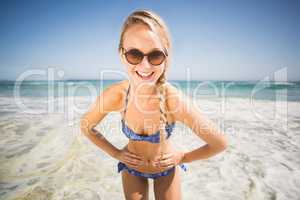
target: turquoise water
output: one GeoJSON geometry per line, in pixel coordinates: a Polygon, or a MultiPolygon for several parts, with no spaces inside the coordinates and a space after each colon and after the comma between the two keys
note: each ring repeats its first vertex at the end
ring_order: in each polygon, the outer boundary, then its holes
{"type": "MultiPolygon", "coordinates": [[[[274,100],[278,99],[290,101],[300,101],[300,82],[270,82],[248,81],[189,81],[171,80],[173,81],[168,81],[174,85],[174,86],[191,95],[204,98],[209,97],[232,97],[249,98],[274,100]]],[[[20,87],[19,93],[21,96],[44,97],[51,95],[55,97],[64,96],[84,96],[97,95],[99,91],[106,87],[112,83],[119,81],[119,80],[68,80],[64,81],[55,81],[51,82],[45,81],[26,81],[19,83],[20,87]]],[[[0,81],[0,96],[5,96],[9,97],[14,96],[14,89],[17,85],[17,82],[11,81],[0,81]]]]}

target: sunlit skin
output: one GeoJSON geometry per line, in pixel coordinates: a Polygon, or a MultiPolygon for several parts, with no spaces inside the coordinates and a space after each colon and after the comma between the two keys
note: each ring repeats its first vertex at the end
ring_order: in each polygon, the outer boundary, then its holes
{"type": "MultiPolygon", "coordinates": [[[[158,144],[145,141],[137,141],[129,140],[129,143],[121,149],[116,148],[103,137],[101,137],[101,133],[93,128],[110,112],[116,111],[122,113],[124,108],[126,91],[129,84],[129,80],[124,80],[109,86],[99,95],[95,103],[92,107],[83,117],[81,121],[81,130],[90,140],[111,156],[123,162],[129,167],[137,170],[141,172],[152,173],[160,172],[182,163],[187,163],[198,160],[208,158],[226,149],[227,145],[227,141],[224,136],[209,119],[205,117],[199,108],[177,88],[166,82],[166,92],[167,120],[169,123],[176,122],[180,122],[192,129],[197,136],[208,144],[189,152],[183,152],[174,148],[170,141],[166,139],[164,144],[158,144]],[[160,147],[163,149],[164,153],[160,158],[160,147]]],[[[145,57],[139,65],[132,65],[127,62],[121,51],[120,53],[121,60],[125,67],[126,67],[131,86],[125,121],[128,126],[137,133],[150,135],[156,132],[159,128],[159,121],[160,117],[159,106],[159,99],[155,87],[156,82],[163,72],[165,68],[165,61],[159,66],[151,66],[145,57]],[[136,73],[136,71],[147,72],[155,72],[151,80],[143,81],[136,73]]],[[[162,44],[157,34],[148,29],[145,25],[134,25],[126,31],[123,46],[125,49],[136,48],[145,53],[147,53],[154,49],[163,49],[162,44]]],[[[166,190],[169,190],[169,199],[175,199],[174,194],[180,200],[180,181],[177,167],[173,176],[161,177],[155,186],[155,196],[166,195],[166,190]]],[[[135,191],[139,185],[140,177],[134,177],[127,174],[123,177],[131,176],[131,180],[130,184],[135,185],[134,178],[136,179],[135,191]]],[[[145,187],[141,188],[147,197],[147,182],[145,182],[145,187]]]]}
{"type": "MultiPolygon", "coordinates": [[[[145,58],[140,64],[134,66],[128,63],[122,54],[120,54],[123,63],[127,68],[128,74],[133,83],[131,86],[131,92],[126,115],[126,119],[127,125],[136,132],[149,135],[157,131],[159,127],[159,112],[158,108],[159,101],[158,97],[154,91],[155,83],[162,73],[164,69],[164,63],[159,66],[152,67],[145,58]],[[145,72],[155,71],[152,81],[146,81],[150,84],[145,84],[135,72],[138,70],[145,72]],[[146,94],[147,98],[137,98],[146,94]]],[[[207,131],[217,131],[213,124],[205,124],[205,130],[200,130],[201,126],[200,122],[210,122],[201,115],[197,108],[191,109],[194,105],[184,99],[182,95],[175,87],[168,83],[167,86],[167,106],[170,110],[167,114],[167,119],[169,123],[179,121],[187,125],[194,130],[196,134],[217,150],[223,149],[226,145],[224,136],[215,132],[208,134],[207,131]]],[[[169,159],[161,162],[156,162],[159,156],[159,148],[160,144],[151,143],[144,141],[130,141],[126,147],[137,159],[131,160],[137,164],[130,166],[142,172],[158,172],[163,171],[173,166],[165,168],[163,164],[169,164],[173,158],[173,164],[178,164],[184,162],[183,157],[183,153],[175,151],[167,139],[164,147],[165,159],[168,155],[169,159]],[[158,166],[155,164],[161,164],[158,166]]],[[[155,48],[162,49],[162,46],[158,37],[144,25],[135,25],[128,29],[125,35],[124,46],[125,49],[136,48],[144,52],[148,52],[155,48]]],[[[99,97],[96,106],[101,104],[100,100],[103,98],[105,110],[122,111],[125,100],[125,91],[128,87],[129,82],[126,80],[111,86],[99,97]],[[114,100],[108,102],[111,104],[105,105],[106,99],[110,99],[114,100]]],[[[102,113],[95,109],[87,113],[83,119],[87,120],[89,124],[96,124],[103,118],[106,113],[102,113]]],[[[192,154],[189,157],[197,157],[192,154]]]]}
{"type": "MultiPolygon", "coordinates": [[[[132,90],[131,97],[128,104],[126,118],[127,125],[131,127],[135,132],[149,135],[155,133],[159,128],[159,118],[160,114],[159,109],[159,100],[155,90],[155,84],[156,82],[163,72],[165,68],[165,62],[158,66],[152,66],[145,57],[139,65],[132,65],[126,61],[125,57],[121,54],[122,63],[127,67],[127,71],[130,79],[133,84],[131,84],[132,90]],[[135,72],[139,71],[147,73],[154,72],[151,80],[144,81],[135,72]],[[138,121],[134,119],[139,119],[138,121]]],[[[150,143],[146,141],[136,141],[130,140],[128,144],[125,148],[128,148],[129,152],[139,156],[135,161],[137,165],[131,165],[132,168],[142,172],[154,173],[166,170],[175,165],[170,164],[171,159],[176,159],[176,163],[182,160],[183,155],[182,152],[175,152],[172,146],[167,139],[163,147],[162,144],[150,143]],[[160,151],[162,147],[165,154],[163,159],[170,159],[168,160],[161,160],[161,162],[157,162],[160,156],[160,151]]],[[[143,25],[136,25],[129,28],[126,32],[124,37],[123,46],[126,49],[136,48],[147,54],[154,49],[164,50],[158,35],[153,32],[143,25]]],[[[168,121],[173,122],[172,116],[168,116],[168,121]]],[[[126,88],[128,87],[128,83],[124,82],[126,88]]]]}

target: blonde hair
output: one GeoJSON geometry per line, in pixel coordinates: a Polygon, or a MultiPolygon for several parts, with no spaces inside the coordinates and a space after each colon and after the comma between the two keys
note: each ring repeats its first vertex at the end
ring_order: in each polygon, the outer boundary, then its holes
{"type": "Polygon", "coordinates": [[[160,99],[160,139],[163,143],[165,139],[166,135],[165,130],[165,125],[167,121],[166,108],[166,102],[165,98],[166,94],[165,88],[166,82],[166,72],[170,63],[171,48],[172,46],[170,34],[166,24],[160,16],[154,12],[149,10],[144,10],[139,9],[130,14],[126,19],[122,26],[121,33],[118,50],[121,52],[123,46],[124,36],[129,27],[138,24],[146,25],[150,30],[158,34],[164,49],[168,56],[165,62],[165,67],[164,71],[157,81],[156,84],[160,99]]]}

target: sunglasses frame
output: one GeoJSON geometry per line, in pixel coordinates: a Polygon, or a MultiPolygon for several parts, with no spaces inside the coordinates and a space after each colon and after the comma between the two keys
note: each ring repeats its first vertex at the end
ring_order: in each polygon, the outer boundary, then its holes
{"type": "Polygon", "coordinates": [[[160,65],[164,62],[168,55],[167,53],[162,50],[158,49],[154,49],[148,53],[145,54],[145,53],[140,50],[136,48],[132,48],[129,50],[127,50],[123,47],[121,47],[121,50],[125,57],[128,63],[133,64],[131,65],[136,65],[141,63],[143,61],[144,57],[148,57],[147,58],[148,63],[152,65],[152,66],[156,66],[160,65]],[[140,52],[143,56],[140,62],[138,63],[131,63],[127,58],[126,53],[127,53],[132,50],[136,50],[140,52]],[[150,62],[148,55],[154,52],[157,51],[162,52],[165,58],[163,59],[161,63],[155,65],[150,62]]]}

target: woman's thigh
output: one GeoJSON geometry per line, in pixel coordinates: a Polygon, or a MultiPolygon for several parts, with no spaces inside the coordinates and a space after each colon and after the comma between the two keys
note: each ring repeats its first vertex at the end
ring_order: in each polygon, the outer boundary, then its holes
{"type": "Polygon", "coordinates": [[[170,174],[168,176],[164,176],[154,179],[154,187],[155,199],[158,200],[180,200],[181,198],[181,187],[180,170],[178,166],[176,166],[174,171],[170,174]]]}
{"type": "Polygon", "coordinates": [[[120,173],[122,173],[122,181],[123,189],[126,200],[148,200],[149,194],[149,188],[148,179],[143,177],[136,176],[131,174],[126,170],[124,170],[120,173]]]}

